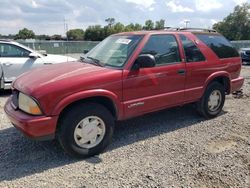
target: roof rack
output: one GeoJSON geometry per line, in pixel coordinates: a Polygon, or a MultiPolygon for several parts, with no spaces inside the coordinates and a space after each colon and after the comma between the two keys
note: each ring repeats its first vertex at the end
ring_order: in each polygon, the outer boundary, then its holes
{"type": "Polygon", "coordinates": [[[210,32],[217,33],[217,31],[213,29],[199,28],[180,28],[182,27],[176,28],[171,27],[168,27],[164,28],[164,30],[171,31],[195,31],[210,32]]]}

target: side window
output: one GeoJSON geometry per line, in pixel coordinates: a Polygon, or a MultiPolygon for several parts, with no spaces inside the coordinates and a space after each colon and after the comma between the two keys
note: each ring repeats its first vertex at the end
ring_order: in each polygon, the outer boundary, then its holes
{"type": "Polygon", "coordinates": [[[204,61],[206,60],[204,56],[199,49],[194,43],[194,42],[189,39],[185,36],[184,35],[180,35],[180,37],[184,50],[186,58],[186,62],[199,62],[204,61]]]}
{"type": "Polygon", "coordinates": [[[28,57],[30,53],[29,51],[14,45],[10,44],[0,44],[0,57],[28,57]]]}
{"type": "Polygon", "coordinates": [[[239,55],[237,51],[236,51],[232,45],[227,39],[220,35],[198,34],[196,36],[202,41],[209,47],[210,47],[219,58],[224,58],[239,57],[239,55]]]}
{"type": "Polygon", "coordinates": [[[141,54],[149,54],[154,55],[154,56],[156,60],[156,65],[169,64],[179,62],[181,62],[181,60],[178,45],[176,39],[173,35],[152,35],[147,42],[141,52],[141,54]]]}

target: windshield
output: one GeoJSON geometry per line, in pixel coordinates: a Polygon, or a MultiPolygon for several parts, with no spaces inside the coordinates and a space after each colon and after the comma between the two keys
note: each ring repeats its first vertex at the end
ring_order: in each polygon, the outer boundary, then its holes
{"type": "Polygon", "coordinates": [[[99,62],[104,66],[118,67],[122,67],[130,56],[136,47],[143,36],[141,35],[132,35],[130,36],[111,36],[107,38],[100,43],[93,49],[91,51],[84,55],[84,58],[93,59],[99,62]]]}

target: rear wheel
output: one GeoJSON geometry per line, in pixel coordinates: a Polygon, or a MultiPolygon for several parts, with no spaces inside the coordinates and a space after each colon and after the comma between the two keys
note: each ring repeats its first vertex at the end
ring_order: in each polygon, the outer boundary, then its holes
{"type": "Polygon", "coordinates": [[[221,84],[217,82],[211,82],[213,83],[209,84],[203,96],[197,104],[197,109],[199,113],[200,114],[206,118],[211,118],[215,117],[219,114],[220,114],[224,105],[225,99],[225,89],[222,84],[221,84]]]}
{"type": "Polygon", "coordinates": [[[67,153],[72,156],[80,158],[92,156],[98,154],[104,150],[110,142],[112,138],[114,126],[114,119],[110,112],[103,106],[98,104],[92,103],[84,103],[86,104],[81,104],[74,107],[69,110],[68,111],[60,121],[61,124],[58,131],[58,138],[61,145],[67,153]]]}

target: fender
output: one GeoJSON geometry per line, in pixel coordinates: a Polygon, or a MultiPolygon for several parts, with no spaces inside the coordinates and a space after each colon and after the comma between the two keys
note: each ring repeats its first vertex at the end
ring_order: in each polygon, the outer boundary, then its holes
{"type": "MultiPolygon", "coordinates": [[[[204,94],[205,91],[207,87],[210,82],[218,77],[225,77],[229,78],[230,81],[231,79],[231,77],[229,73],[225,71],[219,71],[217,72],[216,72],[212,74],[207,78],[203,87],[203,89],[202,93],[204,94]]],[[[228,84],[230,84],[229,88],[231,88],[231,82],[228,84]]]]}
{"type": "Polygon", "coordinates": [[[92,90],[87,90],[79,92],[73,94],[68,96],[60,101],[55,107],[52,111],[51,115],[59,115],[64,108],[73,103],[77,101],[93,97],[105,97],[110,99],[113,103],[114,104],[118,119],[122,116],[123,112],[121,109],[123,109],[122,106],[121,102],[119,100],[118,96],[112,92],[108,91],[109,90],[98,89],[94,89],[92,90]]]}

